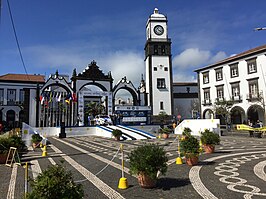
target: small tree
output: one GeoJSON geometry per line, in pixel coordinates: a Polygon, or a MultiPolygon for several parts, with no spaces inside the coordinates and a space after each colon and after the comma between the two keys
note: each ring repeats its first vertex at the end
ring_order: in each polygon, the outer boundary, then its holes
{"type": "MultiPolygon", "coordinates": [[[[214,105],[213,110],[214,111],[216,115],[218,115],[222,117],[223,120],[224,118],[225,123],[230,122],[230,112],[231,108],[233,105],[233,101],[231,100],[220,100],[222,101],[217,100],[214,105]]],[[[227,129],[227,124],[226,127],[227,129]]]]}
{"type": "Polygon", "coordinates": [[[71,172],[66,171],[65,168],[59,165],[55,165],[47,168],[43,173],[39,174],[37,178],[33,181],[31,182],[32,192],[27,195],[25,199],[59,199],[57,198],[64,199],[79,199],[83,198],[84,194],[84,192],[81,184],[76,185],[73,180],[71,172]]]}

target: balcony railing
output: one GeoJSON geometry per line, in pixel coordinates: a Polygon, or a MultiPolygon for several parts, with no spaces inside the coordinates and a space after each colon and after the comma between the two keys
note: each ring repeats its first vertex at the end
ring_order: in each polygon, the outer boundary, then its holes
{"type": "Polygon", "coordinates": [[[242,100],[242,96],[238,95],[236,96],[232,96],[232,101],[237,102],[241,102],[242,100]]]}
{"type": "Polygon", "coordinates": [[[260,101],[261,100],[263,95],[262,96],[262,92],[257,92],[255,93],[251,93],[247,94],[246,100],[247,99],[249,101],[260,101]]]}
{"type": "Polygon", "coordinates": [[[204,106],[211,105],[212,104],[210,99],[204,99],[202,103],[204,106]]]}
{"type": "Polygon", "coordinates": [[[218,102],[222,102],[226,100],[225,99],[224,97],[220,97],[215,99],[217,103],[218,102]]]}

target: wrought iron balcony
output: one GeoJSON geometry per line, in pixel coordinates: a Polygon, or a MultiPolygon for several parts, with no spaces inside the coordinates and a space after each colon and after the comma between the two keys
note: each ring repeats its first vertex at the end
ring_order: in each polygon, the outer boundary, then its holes
{"type": "Polygon", "coordinates": [[[210,99],[205,99],[202,101],[202,105],[207,106],[207,105],[211,105],[212,104],[210,99]]]}
{"type": "Polygon", "coordinates": [[[263,96],[262,92],[258,92],[254,93],[250,93],[246,95],[248,96],[245,98],[249,101],[261,101],[263,97],[263,96]]]}
{"type": "Polygon", "coordinates": [[[238,96],[232,96],[232,101],[235,103],[239,102],[237,103],[242,102],[242,96],[240,95],[236,95],[238,96]]]}

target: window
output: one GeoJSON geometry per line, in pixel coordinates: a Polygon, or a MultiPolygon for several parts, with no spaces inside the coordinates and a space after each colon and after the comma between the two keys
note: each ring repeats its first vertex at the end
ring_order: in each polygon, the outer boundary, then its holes
{"type": "Polygon", "coordinates": [[[223,86],[219,86],[218,88],[217,86],[217,96],[218,100],[220,100],[224,98],[224,90],[223,86]]]}
{"type": "Polygon", "coordinates": [[[231,78],[238,77],[239,76],[238,71],[238,64],[232,64],[234,65],[230,65],[230,68],[231,78]]]}
{"type": "Polygon", "coordinates": [[[246,61],[247,63],[248,70],[248,74],[255,73],[257,72],[257,70],[256,57],[255,59],[251,59],[246,61]]]}
{"type": "Polygon", "coordinates": [[[157,67],[154,67],[154,71],[157,71],[157,67]]]}
{"type": "Polygon", "coordinates": [[[210,104],[210,89],[204,89],[204,100],[203,104],[210,104]]]}
{"type": "Polygon", "coordinates": [[[157,55],[158,55],[158,45],[154,45],[154,54],[157,55]]]}
{"type": "Polygon", "coordinates": [[[0,89],[0,102],[3,102],[4,100],[4,89],[0,89]]]}
{"type": "Polygon", "coordinates": [[[168,68],[166,67],[164,67],[164,71],[168,71],[168,68]]]}
{"type": "Polygon", "coordinates": [[[205,84],[209,83],[209,72],[205,73],[203,73],[203,83],[205,84]]]}
{"type": "Polygon", "coordinates": [[[22,102],[24,102],[24,99],[25,93],[23,89],[20,89],[19,97],[19,101],[22,102]]]}
{"type": "Polygon", "coordinates": [[[165,45],[162,45],[161,48],[162,55],[166,54],[165,53],[165,45]]]}
{"type": "Polygon", "coordinates": [[[215,70],[216,76],[216,81],[219,81],[223,79],[222,70],[223,69],[217,69],[215,70]]]}
{"type": "Polygon", "coordinates": [[[240,93],[240,90],[239,83],[235,83],[231,85],[232,93],[233,98],[235,98],[239,97],[240,93]]]}
{"type": "Polygon", "coordinates": [[[16,90],[14,89],[8,89],[7,92],[7,104],[10,105],[14,105],[16,100],[16,90]]]}
{"type": "Polygon", "coordinates": [[[164,110],[164,105],[162,101],[160,103],[160,110],[164,110]]]}
{"type": "Polygon", "coordinates": [[[258,96],[258,89],[259,91],[258,86],[258,79],[254,79],[256,80],[250,80],[249,83],[249,92],[250,98],[257,98],[258,96]]]}
{"type": "Polygon", "coordinates": [[[163,78],[158,78],[157,81],[157,88],[159,89],[166,88],[165,79],[163,78]]]}

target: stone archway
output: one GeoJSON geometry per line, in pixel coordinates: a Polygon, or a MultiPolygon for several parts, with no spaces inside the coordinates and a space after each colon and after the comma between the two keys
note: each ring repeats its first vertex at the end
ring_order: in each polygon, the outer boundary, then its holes
{"type": "Polygon", "coordinates": [[[234,106],[231,110],[230,112],[231,124],[240,124],[245,123],[247,122],[245,118],[245,112],[243,108],[238,106],[234,106]]]}
{"type": "Polygon", "coordinates": [[[213,116],[213,111],[210,109],[205,109],[203,112],[203,119],[211,119],[213,116]]]}
{"type": "Polygon", "coordinates": [[[253,105],[249,107],[247,111],[247,115],[248,121],[249,119],[252,124],[256,124],[257,122],[257,120],[259,120],[263,122],[265,121],[264,113],[264,109],[259,105],[253,105]]]}
{"type": "Polygon", "coordinates": [[[138,93],[137,90],[132,83],[132,82],[127,80],[126,77],[123,77],[116,85],[113,90],[113,95],[115,100],[115,97],[118,91],[123,89],[129,92],[131,95],[133,99],[133,106],[135,106],[139,105],[138,93]]]}

